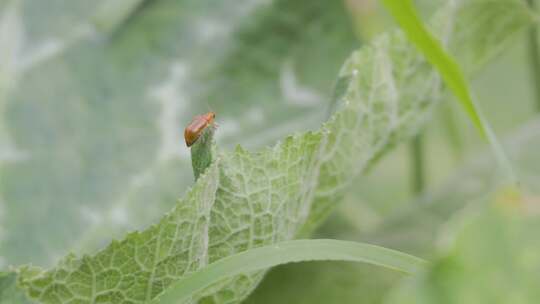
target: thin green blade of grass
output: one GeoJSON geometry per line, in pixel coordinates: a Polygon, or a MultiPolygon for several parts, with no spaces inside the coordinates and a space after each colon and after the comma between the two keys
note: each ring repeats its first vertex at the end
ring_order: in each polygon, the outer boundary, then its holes
{"type": "Polygon", "coordinates": [[[409,274],[424,269],[428,262],[419,258],[400,252],[373,245],[347,241],[322,240],[304,240],[288,241],[268,246],[260,247],[227,257],[209,265],[187,276],[174,284],[152,303],[157,304],[164,304],[181,303],[203,289],[226,278],[236,275],[264,269],[283,264],[295,262],[310,261],[339,261],[362,262],[380,266],[409,274]]]}
{"type": "Polygon", "coordinates": [[[471,121],[479,131],[482,137],[487,139],[493,150],[500,166],[511,181],[515,183],[515,179],[512,166],[509,161],[497,138],[491,129],[490,125],[483,117],[470,92],[469,86],[459,65],[450,54],[446,52],[438,40],[425,28],[416,11],[411,0],[381,0],[384,5],[405,33],[410,41],[421,51],[426,58],[439,72],[445,83],[455,95],[465,110],[471,121]]]}
{"type": "MultiPolygon", "coordinates": [[[[531,73],[531,77],[535,94],[536,103],[537,107],[537,111],[540,112],[540,44],[538,36],[538,25],[534,24],[530,29],[528,35],[528,40],[529,64],[531,73]]],[[[536,0],[526,0],[531,10],[536,10],[537,6],[536,4],[536,0]]]]}

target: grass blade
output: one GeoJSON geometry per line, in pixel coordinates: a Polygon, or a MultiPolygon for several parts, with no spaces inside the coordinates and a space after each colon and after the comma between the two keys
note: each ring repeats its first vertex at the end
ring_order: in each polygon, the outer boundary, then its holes
{"type": "Polygon", "coordinates": [[[152,303],[157,304],[181,303],[203,289],[226,278],[243,273],[266,269],[275,266],[292,262],[333,260],[338,261],[364,262],[407,273],[412,273],[422,269],[427,264],[424,260],[407,254],[377,246],[348,241],[330,240],[297,240],[279,243],[274,245],[256,248],[222,259],[187,276],[174,284],[152,303]]]}
{"type": "MultiPolygon", "coordinates": [[[[529,62],[531,72],[531,76],[535,92],[535,96],[537,109],[540,113],[540,45],[538,37],[538,25],[534,24],[530,29],[528,34],[529,62]]],[[[535,0],[528,0],[527,2],[532,10],[536,10],[536,5],[535,0]]]]}
{"type": "Polygon", "coordinates": [[[461,69],[452,56],[446,52],[440,43],[424,26],[417,14],[411,0],[382,0],[384,5],[406,34],[409,40],[423,53],[426,58],[439,72],[444,81],[460,102],[472,122],[479,131],[483,138],[487,138],[494,152],[500,166],[514,183],[515,181],[513,169],[504,151],[488,123],[483,117],[479,109],[474,101],[467,82],[461,69]]]}

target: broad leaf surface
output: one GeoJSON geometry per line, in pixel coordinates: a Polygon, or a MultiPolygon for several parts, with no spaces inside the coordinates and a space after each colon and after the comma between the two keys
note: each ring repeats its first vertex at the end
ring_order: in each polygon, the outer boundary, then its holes
{"type": "Polygon", "coordinates": [[[20,270],[20,285],[28,289],[29,295],[45,303],[66,303],[70,302],[87,303],[120,303],[126,301],[134,303],[147,303],[173,281],[188,273],[206,265],[208,261],[208,235],[210,223],[210,213],[215,200],[218,177],[218,168],[214,165],[207,170],[206,175],[202,176],[194,188],[189,191],[185,199],[179,202],[173,210],[163,217],[159,223],[141,232],[130,233],[123,241],[113,243],[93,257],[86,256],[80,259],[70,255],[63,259],[55,269],[44,277],[36,268],[24,267],[20,270]]]}
{"type": "Polygon", "coordinates": [[[198,0],[110,1],[66,1],[11,0],[3,2],[0,14],[0,162],[0,195],[2,202],[0,253],[4,265],[26,263],[49,266],[70,250],[86,252],[100,248],[114,236],[119,237],[127,231],[144,227],[172,208],[176,200],[193,182],[188,150],[183,144],[181,131],[194,115],[212,109],[218,113],[220,144],[230,147],[240,142],[252,147],[272,142],[293,130],[319,124],[325,112],[325,104],[340,66],[356,44],[344,6],[338,1],[276,1],[238,0],[232,4],[198,0]],[[115,27],[102,32],[97,24],[116,15],[105,9],[121,9],[136,2],[142,2],[126,13],[115,27]]]}

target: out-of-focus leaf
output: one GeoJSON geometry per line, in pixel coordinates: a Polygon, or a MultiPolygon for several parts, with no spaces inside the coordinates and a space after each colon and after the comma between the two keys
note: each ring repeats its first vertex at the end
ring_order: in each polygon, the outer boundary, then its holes
{"type": "MultiPolygon", "coordinates": [[[[494,192],[503,180],[495,174],[496,169],[493,165],[493,160],[482,153],[467,162],[463,169],[448,182],[437,190],[427,194],[419,202],[411,202],[405,210],[398,211],[372,231],[366,232],[356,229],[348,221],[358,221],[359,214],[363,209],[356,211],[348,208],[340,211],[349,215],[353,210],[352,219],[342,216],[337,216],[324,226],[318,237],[327,237],[365,241],[431,258],[436,250],[437,240],[446,224],[455,214],[485,198],[486,194],[494,192]],[[339,223],[343,227],[336,227],[339,223]]],[[[400,275],[377,270],[372,267],[331,264],[312,264],[290,265],[279,267],[271,271],[246,302],[250,303],[307,303],[322,304],[334,301],[347,304],[360,303],[380,303],[387,294],[399,281],[400,275]]],[[[540,155],[536,152],[540,147],[540,120],[526,124],[512,134],[503,142],[516,167],[523,187],[533,196],[540,196],[540,165],[540,155]]],[[[353,201],[356,206],[359,201],[353,201]]]]}
{"type": "Polygon", "coordinates": [[[390,287],[399,282],[403,275],[399,273],[386,271],[372,266],[360,265],[354,265],[350,263],[326,262],[322,263],[304,263],[281,266],[270,271],[261,284],[245,302],[251,304],[295,303],[300,304],[322,304],[333,303],[352,304],[367,303],[372,304],[380,302],[390,287]]]}
{"type": "Polygon", "coordinates": [[[2,272],[0,275],[0,303],[5,304],[28,304],[32,303],[26,298],[24,291],[17,287],[16,283],[17,279],[16,273],[6,272],[2,272]]]}
{"type": "Polygon", "coordinates": [[[539,279],[540,257],[537,253],[540,248],[540,241],[536,233],[540,227],[540,218],[538,213],[540,205],[538,197],[505,197],[498,198],[486,208],[478,206],[464,215],[460,214],[442,236],[445,247],[441,255],[428,271],[408,280],[390,296],[386,303],[461,303],[465,304],[480,303],[536,303],[540,295],[537,285],[539,279]]]}
{"type": "Polygon", "coordinates": [[[229,116],[225,124],[232,124],[232,118],[241,130],[235,135],[221,135],[222,143],[232,147],[238,143],[251,147],[279,139],[295,130],[310,127],[316,128],[325,118],[327,103],[341,65],[358,44],[352,30],[342,1],[298,1],[274,0],[267,10],[261,10],[243,23],[242,27],[234,38],[234,46],[220,57],[216,64],[207,64],[203,59],[200,66],[201,86],[206,87],[197,98],[200,103],[208,102],[218,114],[225,113],[229,116]],[[245,113],[247,120],[263,119],[266,123],[250,124],[242,121],[240,113],[245,113]]]}
{"type": "MultiPolygon", "coordinates": [[[[452,216],[472,204],[482,199],[486,194],[497,190],[504,181],[493,166],[493,159],[483,152],[476,157],[470,159],[458,173],[448,182],[438,189],[427,193],[417,201],[409,205],[406,209],[397,211],[377,227],[374,232],[359,239],[365,241],[402,250],[426,257],[433,253],[435,240],[443,224],[447,222],[452,216]]],[[[540,194],[540,168],[537,150],[540,149],[540,121],[536,120],[522,126],[519,130],[510,135],[503,143],[516,166],[517,175],[521,181],[522,188],[536,195],[540,194]]]]}

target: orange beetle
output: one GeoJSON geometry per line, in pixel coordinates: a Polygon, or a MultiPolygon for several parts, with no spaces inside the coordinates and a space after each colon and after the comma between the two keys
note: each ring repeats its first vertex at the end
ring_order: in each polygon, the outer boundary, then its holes
{"type": "Polygon", "coordinates": [[[213,112],[209,112],[202,115],[195,116],[191,123],[185,128],[184,135],[185,140],[187,147],[192,146],[198,139],[206,127],[213,124],[216,114],[213,112]]]}

